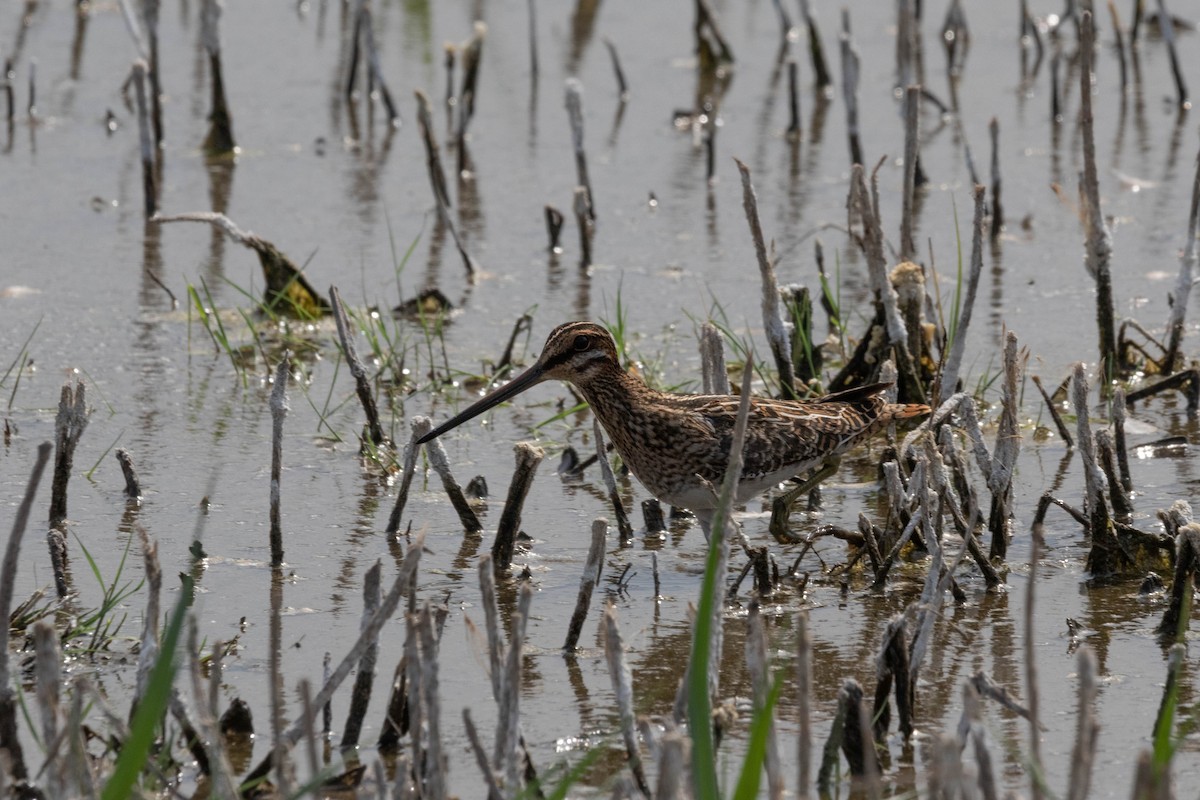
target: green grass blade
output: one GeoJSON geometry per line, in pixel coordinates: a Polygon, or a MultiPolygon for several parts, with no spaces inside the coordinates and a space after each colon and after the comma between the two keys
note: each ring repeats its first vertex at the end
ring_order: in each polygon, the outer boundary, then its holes
{"type": "Polygon", "coordinates": [[[115,767],[101,794],[102,800],[122,800],[132,795],[132,789],[142,772],[156,737],[157,730],[168,703],[175,671],[175,653],[188,607],[183,599],[191,596],[191,578],[185,575],[181,577],[184,586],[162,639],[160,652],[153,668],[146,691],[134,714],[129,736],[120,750],[115,767]]]}
{"type": "Polygon", "coordinates": [[[743,761],[737,785],[733,796],[734,800],[753,800],[757,797],[763,769],[769,732],[773,723],[773,712],[781,692],[782,684],[781,676],[777,674],[764,706],[756,711],[751,722],[749,746],[743,761]]]}

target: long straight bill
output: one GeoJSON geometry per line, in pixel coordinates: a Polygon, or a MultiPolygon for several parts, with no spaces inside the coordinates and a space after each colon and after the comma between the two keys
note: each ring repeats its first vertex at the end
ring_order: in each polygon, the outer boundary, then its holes
{"type": "Polygon", "coordinates": [[[489,394],[418,440],[418,444],[423,444],[475,417],[537,384],[544,378],[544,367],[540,364],[536,364],[529,369],[502,387],[489,394]]]}

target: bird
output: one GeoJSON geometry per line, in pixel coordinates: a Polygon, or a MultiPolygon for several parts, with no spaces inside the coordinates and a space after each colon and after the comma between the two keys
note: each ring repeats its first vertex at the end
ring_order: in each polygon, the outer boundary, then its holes
{"type": "MultiPolygon", "coordinates": [[[[664,503],[693,512],[707,536],[718,501],[713,488],[721,485],[729,460],[740,399],[737,395],[683,394],[655,390],[622,367],[613,337],[604,327],[591,321],[564,322],[552,330],[539,357],[530,368],[417,440],[422,445],[545,380],[560,380],[573,385],[587,402],[611,440],[622,461],[650,493],[664,503]]],[[[810,477],[775,501],[784,501],[783,522],[793,500],[836,471],[837,455],[894,421],[916,418],[929,413],[928,405],[888,403],[881,394],[891,383],[875,383],[803,401],[751,397],[736,502],[743,503],[782,482],[816,470],[810,477]]]]}

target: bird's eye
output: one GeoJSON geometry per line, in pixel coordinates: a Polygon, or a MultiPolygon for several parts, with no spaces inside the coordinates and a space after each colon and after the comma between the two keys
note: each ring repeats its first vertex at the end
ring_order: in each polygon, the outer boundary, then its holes
{"type": "Polygon", "coordinates": [[[586,335],[577,335],[574,340],[573,345],[575,351],[584,351],[588,349],[590,345],[590,338],[586,335]]]}

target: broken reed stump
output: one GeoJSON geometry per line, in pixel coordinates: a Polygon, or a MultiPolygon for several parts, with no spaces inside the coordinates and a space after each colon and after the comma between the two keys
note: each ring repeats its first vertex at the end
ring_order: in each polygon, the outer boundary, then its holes
{"type": "Polygon", "coordinates": [[[584,148],[584,134],[582,112],[582,83],[577,79],[571,78],[566,81],[565,101],[571,132],[573,149],[577,176],[576,183],[586,191],[586,213],[589,221],[595,223],[595,204],[588,169],[586,154],[584,148]]]}
{"type": "Polygon", "coordinates": [[[35,498],[53,446],[50,442],[44,442],[38,446],[36,458],[21,503],[17,508],[0,567],[0,655],[0,757],[7,763],[6,770],[17,787],[24,786],[29,776],[17,730],[18,705],[10,663],[10,621],[21,541],[27,527],[35,498]]]}
{"type": "Polygon", "coordinates": [[[849,10],[842,9],[842,31],[840,37],[840,45],[843,81],[842,89],[846,108],[846,124],[851,166],[864,164],[859,127],[857,96],[857,91],[860,72],[860,58],[851,38],[849,10]]]}
{"type": "Polygon", "coordinates": [[[800,0],[801,13],[804,18],[807,31],[810,59],[812,64],[815,81],[814,87],[818,94],[826,94],[832,85],[832,79],[825,58],[823,44],[815,15],[812,13],[810,0],[800,0]]]}
{"type": "Polygon", "coordinates": [[[729,395],[730,391],[729,381],[725,359],[723,339],[718,328],[711,323],[707,322],[701,327],[700,344],[700,351],[702,362],[702,379],[703,393],[708,394],[729,395]]]}
{"type": "Polygon", "coordinates": [[[549,241],[548,250],[553,253],[561,253],[562,249],[559,243],[561,231],[564,223],[564,216],[558,209],[553,206],[547,204],[544,209],[549,241]]]}
{"type": "Polygon", "coordinates": [[[77,381],[74,387],[69,383],[63,385],[55,425],[55,461],[52,479],[48,539],[57,592],[60,599],[68,594],[67,572],[68,566],[64,523],[67,517],[67,488],[73,465],[74,453],[79,440],[87,426],[90,414],[86,401],[85,387],[82,381],[77,381]]]}
{"type": "Polygon", "coordinates": [[[411,435],[404,448],[401,460],[402,464],[401,475],[396,498],[385,531],[390,540],[396,540],[398,534],[402,516],[408,497],[415,471],[416,458],[419,450],[418,439],[433,428],[429,417],[417,416],[411,420],[411,435]]]}
{"type": "Polygon", "coordinates": [[[233,154],[236,150],[231,117],[224,89],[219,22],[223,3],[219,0],[203,0],[201,10],[201,38],[209,59],[211,86],[211,102],[209,116],[210,126],[202,146],[208,156],[223,156],[233,154]]]}
{"type": "Polygon", "coordinates": [[[120,448],[116,450],[115,456],[120,466],[126,483],[124,491],[127,498],[135,501],[140,499],[141,491],[139,479],[130,454],[126,449],[120,448]]]}
{"type": "Polygon", "coordinates": [[[330,297],[340,342],[356,386],[356,392],[366,416],[366,421],[360,445],[360,453],[366,453],[368,449],[382,446],[390,443],[383,431],[375,400],[365,366],[357,354],[349,324],[339,291],[335,285],[330,285],[330,297]]]}
{"type": "Polygon", "coordinates": [[[314,319],[330,312],[330,305],[309,283],[292,260],[271,242],[242,229],[224,214],[213,212],[187,212],[173,215],[155,215],[151,221],[160,224],[179,222],[196,222],[209,224],[223,232],[235,242],[251,249],[256,253],[263,271],[266,288],[264,292],[265,310],[303,319],[314,319]]]}
{"type": "Polygon", "coordinates": [[[448,187],[433,127],[431,106],[425,93],[418,89],[413,91],[417,102],[418,128],[425,148],[427,169],[429,176],[439,223],[444,226],[449,232],[470,279],[473,280],[477,271],[477,264],[472,256],[468,253],[450,214],[450,203],[448,187]]]}
{"type": "MultiPolygon", "coordinates": [[[[355,643],[325,680],[320,690],[312,701],[313,707],[323,708],[361,658],[362,654],[393,615],[402,597],[408,595],[411,587],[415,585],[417,572],[424,547],[424,533],[417,533],[408,548],[395,580],[368,624],[363,627],[355,643]]],[[[256,781],[268,775],[274,767],[282,751],[286,751],[298,743],[304,732],[305,723],[303,719],[295,721],[279,735],[277,745],[267,755],[243,780],[256,781]]]]}
{"type": "Polygon", "coordinates": [[[625,657],[625,647],[621,636],[615,606],[609,605],[605,610],[603,619],[605,656],[617,705],[619,723],[630,769],[634,776],[638,788],[646,799],[651,797],[642,762],[634,722],[632,674],[625,657]]]}
{"type": "Polygon", "coordinates": [[[1166,326],[1168,339],[1166,353],[1159,367],[1162,374],[1169,375],[1175,371],[1180,360],[1180,345],[1182,340],[1189,298],[1198,261],[1197,245],[1196,241],[1200,222],[1200,157],[1198,157],[1196,170],[1193,180],[1191,203],[1185,238],[1185,243],[1180,261],[1180,271],[1174,288],[1168,297],[1170,311],[1166,326]]]}
{"type": "Polygon", "coordinates": [[[286,352],[276,369],[273,386],[269,402],[272,419],[272,434],[269,507],[271,565],[276,568],[283,564],[283,550],[280,506],[281,502],[281,481],[283,424],[289,410],[286,391],[286,386],[290,370],[290,354],[286,352]]]}
{"type": "Polygon", "coordinates": [[[608,521],[602,517],[592,522],[592,537],[580,583],[580,587],[575,608],[569,623],[568,630],[563,648],[565,654],[570,654],[576,647],[587,613],[594,589],[600,579],[607,532],[608,521]]]}
{"type": "Polygon", "coordinates": [[[519,443],[513,447],[516,459],[516,466],[499,524],[491,553],[497,574],[504,574],[511,568],[517,535],[520,529],[521,513],[523,505],[536,473],[536,469],[544,457],[544,451],[528,443],[519,443]]]}
{"type": "Polygon", "coordinates": [[[468,156],[466,150],[466,134],[467,128],[474,115],[475,97],[477,90],[479,70],[482,59],[482,49],[488,30],[486,24],[477,20],[473,26],[472,36],[465,44],[459,47],[462,57],[463,80],[458,97],[457,108],[457,141],[459,176],[466,176],[468,169],[468,156]]]}
{"type": "MultiPolygon", "coordinates": [[[[430,465],[438,474],[445,490],[463,526],[465,532],[469,534],[482,533],[483,527],[454,476],[451,470],[445,450],[440,440],[435,438],[424,445],[430,465]]],[[[416,417],[413,422],[414,437],[420,438],[433,429],[428,417],[416,417]]]]}
{"type": "Polygon", "coordinates": [[[989,123],[989,131],[991,143],[991,193],[992,199],[991,206],[990,237],[992,241],[996,241],[1004,229],[1004,217],[1001,199],[1001,181],[999,157],[999,124],[997,118],[993,117],[989,123]]]}
{"type": "Polygon", "coordinates": [[[774,800],[782,800],[785,791],[774,710],[771,701],[773,683],[769,666],[767,638],[763,623],[759,598],[753,598],[748,611],[744,657],[751,678],[752,690],[753,712],[756,717],[769,712],[763,761],[768,787],[768,796],[774,800]]]}
{"type": "Polygon", "coordinates": [[[573,208],[579,230],[581,255],[579,267],[586,271],[592,264],[592,240],[593,224],[591,214],[591,205],[588,198],[589,194],[588,189],[583,186],[576,186],[574,190],[573,208]]]}
{"type": "Polygon", "coordinates": [[[1084,11],[1080,17],[1080,88],[1081,92],[1080,125],[1082,134],[1084,166],[1080,192],[1085,230],[1086,267],[1096,283],[1097,320],[1099,337],[1100,371],[1106,393],[1108,382],[1119,376],[1123,368],[1119,360],[1116,345],[1114,301],[1111,271],[1112,238],[1101,208],[1096,156],[1092,91],[1094,80],[1094,33],[1092,12],[1084,11]]]}
{"type": "Polygon", "coordinates": [[[147,66],[144,60],[139,59],[133,63],[132,74],[137,109],[143,184],[143,205],[144,217],[148,220],[154,216],[157,210],[158,196],[154,156],[154,150],[146,101],[146,80],[147,66]]]}
{"type": "Polygon", "coordinates": [[[604,437],[604,432],[597,417],[593,417],[593,431],[597,452],[597,459],[600,466],[602,478],[610,501],[613,506],[621,545],[626,546],[632,541],[633,537],[632,527],[616,486],[615,476],[607,457],[606,441],[604,437]]]}
{"type": "Polygon", "coordinates": [[[1195,584],[1197,573],[1200,569],[1200,524],[1190,522],[1179,528],[1175,541],[1175,560],[1174,575],[1170,591],[1170,600],[1156,631],[1161,640],[1183,642],[1187,631],[1188,621],[1195,599],[1195,584]]]}
{"type": "Polygon", "coordinates": [[[904,97],[904,170],[902,196],[901,235],[901,248],[900,257],[902,261],[912,261],[917,255],[914,231],[916,214],[915,207],[918,184],[920,131],[919,126],[921,91],[920,85],[906,86],[904,97]]]}
{"type": "MultiPolygon", "coordinates": [[[[378,636],[369,641],[361,656],[352,690],[341,741],[339,747],[344,750],[357,747],[367,709],[369,705],[379,647],[378,636]]],[[[366,628],[381,602],[381,561],[377,560],[364,574],[363,593],[364,608],[360,627],[366,628]]]]}
{"type": "Polygon", "coordinates": [[[781,398],[789,400],[799,399],[796,392],[789,339],[780,311],[780,297],[775,275],[776,260],[773,240],[769,254],[759,218],[756,195],[748,167],[739,159],[735,159],[742,181],[744,211],[748,222],[760,272],[761,288],[761,305],[765,330],[778,372],[781,398]]]}

